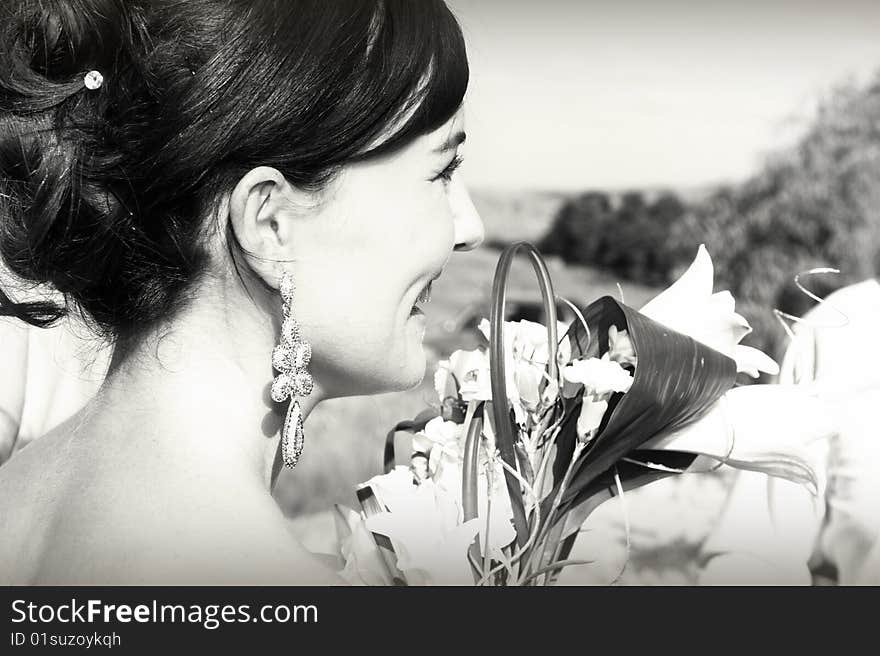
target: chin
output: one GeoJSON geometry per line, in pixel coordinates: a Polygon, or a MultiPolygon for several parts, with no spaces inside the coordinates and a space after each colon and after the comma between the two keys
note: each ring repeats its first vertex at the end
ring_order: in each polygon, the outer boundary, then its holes
{"type": "Polygon", "coordinates": [[[373,395],[406,391],[416,388],[423,382],[427,367],[427,355],[421,343],[405,343],[400,344],[386,343],[386,348],[373,350],[368,353],[361,352],[359,358],[350,353],[345,357],[338,357],[328,361],[336,366],[327,367],[313,366],[311,373],[320,382],[326,398],[373,395]]]}
{"type": "Polygon", "coordinates": [[[425,377],[426,369],[426,363],[423,359],[422,365],[416,373],[407,381],[404,384],[401,391],[406,391],[414,389],[420,386],[425,377]]]}
{"type": "Polygon", "coordinates": [[[407,358],[407,362],[406,366],[397,372],[397,380],[393,391],[405,391],[413,389],[419,386],[424,379],[427,365],[427,360],[423,349],[419,349],[419,352],[407,358]]]}
{"type": "Polygon", "coordinates": [[[365,396],[407,391],[418,387],[424,379],[427,365],[427,358],[423,352],[398,357],[390,356],[377,363],[368,369],[364,368],[356,373],[350,370],[346,372],[341,372],[346,384],[339,388],[339,392],[330,396],[365,396]]]}
{"type": "Polygon", "coordinates": [[[422,327],[413,333],[403,335],[389,344],[387,349],[381,356],[372,381],[374,386],[380,389],[371,393],[395,392],[406,391],[416,388],[423,382],[426,372],[428,359],[423,342],[424,328],[422,327]]]}
{"type": "Polygon", "coordinates": [[[384,381],[385,391],[392,392],[407,391],[418,387],[424,379],[427,366],[427,359],[425,351],[421,344],[408,344],[406,349],[397,356],[388,357],[384,360],[386,367],[384,381]]]}

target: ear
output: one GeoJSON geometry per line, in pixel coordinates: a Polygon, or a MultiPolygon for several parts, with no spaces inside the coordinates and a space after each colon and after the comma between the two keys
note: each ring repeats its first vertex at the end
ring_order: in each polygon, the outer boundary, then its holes
{"type": "Polygon", "coordinates": [[[230,223],[236,237],[245,252],[245,256],[252,269],[272,287],[276,287],[281,274],[281,262],[292,259],[292,222],[295,208],[301,204],[296,202],[296,196],[303,193],[295,190],[277,169],[261,166],[251,170],[241,178],[234,188],[229,198],[228,213],[230,223]]]}

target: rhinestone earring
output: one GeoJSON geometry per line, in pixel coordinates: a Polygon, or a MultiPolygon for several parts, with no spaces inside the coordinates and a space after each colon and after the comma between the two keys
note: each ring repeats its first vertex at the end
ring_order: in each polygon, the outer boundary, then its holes
{"type": "Polygon", "coordinates": [[[313,388],[313,380],[306,368],[311,360],[311,345],[301,339],[298,323],[292,315],[294,287],[293,276],[286,270],[282,275],[279,288],[282,299],[283,320],[281,330],[280,342],[272,351],[272,367],[280,373],[274,378],[271,390],[271,398],[279,404],[290,398],[290,402],[282,429],[281,446],[284,465],[292,469],[298,462],[304,446],[304,434],[301,408],[298,399],[309,395],[313,388]]]}

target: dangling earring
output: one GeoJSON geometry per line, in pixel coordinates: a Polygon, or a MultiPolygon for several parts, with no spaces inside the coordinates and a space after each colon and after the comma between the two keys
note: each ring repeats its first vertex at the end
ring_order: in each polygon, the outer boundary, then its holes
{"type": "Polygon", "coordinates": [[[292,306],[294,289],[293,276],[285,270],[282,275],[280,283],[283,317],[280,342],[272,351],[272,366],[280,373],[274,378],[271,390],[271,398],[276,402],[280,403],[290,398],[290,402],[282,429],[281,446],[284,465],[292,469],[297,463],[304,447],[304,435],[302,413],[297,397],[307,397],[313,389],[313,379],[306,369],[311,359],[311,345],[301,339],[298,323],[292,315],[292,306]]]}

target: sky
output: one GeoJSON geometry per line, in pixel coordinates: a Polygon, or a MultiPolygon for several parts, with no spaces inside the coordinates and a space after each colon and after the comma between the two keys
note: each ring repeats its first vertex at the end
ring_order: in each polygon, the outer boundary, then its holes
{"type": "Polygon", "coordinates": [[[807,123],[818,102],[840,83],[864,83],[880,65],[880,1],[876,0],[543,0],[446,0],[463,26],[472,74],[466,104],[468,140],[462,174],[475,188],[573,190],[592,188],[666,187],[684,189],[740,180],[757,170],[765,154],[793,142],[807,123]]]}

